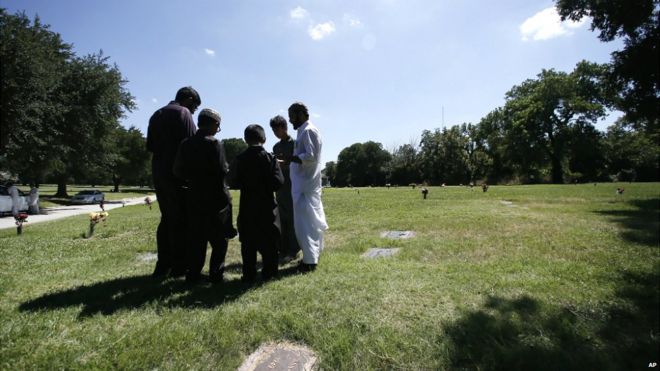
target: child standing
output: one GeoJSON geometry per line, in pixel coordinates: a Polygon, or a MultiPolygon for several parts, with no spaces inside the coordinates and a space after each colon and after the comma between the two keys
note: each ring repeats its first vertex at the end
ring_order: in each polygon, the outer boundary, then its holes
{"type": "Polygon", "coordinates": [[[280,225],[278,209],[274,194],[282,185],[284,181],[281,170],[275,157],[264,149],[263,145],[266,141],[264,129],[258,125],[249,125],[244,132],[244,138],[249,147],[236,157],[231,167],[228,179],[232,188],[240,189],[240,202],[238,222],[239,239],[241,243],[241,252],[243,263],[243,275],[242,280],[249,283],[254,282],[256,275],[256,255],[258,251],[261,255],[263,263],[262,276],[265,281],[276,277],[278,272],[278,246],[280,238],[280,225]]]}

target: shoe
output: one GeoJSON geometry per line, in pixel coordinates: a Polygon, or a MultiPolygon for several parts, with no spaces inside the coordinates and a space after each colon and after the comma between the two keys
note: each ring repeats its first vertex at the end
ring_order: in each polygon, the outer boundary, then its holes
{"type": "Polygon", "coordinates": [[[284,265],[296,259],[296,256],[286,255],[284,256],[283,256],[279,259],[279,263],[280,265],[284,265]]]}
{"type": "Polygon", "coordinates": [[[186,274],[185,282],[189,284],[196,284],[204,281],[208,281],[208,276],[205,276],[201,274],[186,274]]]}
{"type": "Polygon", "coordinates": [[[314,271],[316,268],[317,264],[310,264],[302,263],[302,261],[298,267],[299,272],[304,273],[308,273],[314,271]]]}

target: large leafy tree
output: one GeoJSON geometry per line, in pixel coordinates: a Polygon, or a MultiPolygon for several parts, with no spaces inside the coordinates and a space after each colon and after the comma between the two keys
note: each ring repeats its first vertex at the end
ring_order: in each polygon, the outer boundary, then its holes
{"type": "Polygon", "coordinates": [[[394,184],[403,185],[407,185],[413,183],[417,183],[420,181],[419,166],[419,155],[417,146],[413,143],[411,143],[400,146],[392,152],[392,158],[390,164],[390,177],[389,181],[394,184]]]}
{"type": "Polygon", "coordinates": [[[0,9],[0,59],[2,75],[2,82],[0,86],[0,167],[20,175],[24,179],[39,183],[47,174],[52,164],[53,156],[63,148],[50,142],[52,138],[64,132],[55,123],[62,119],[65,109],[59,97],[63,81],[62,71],[64,71],[72,55],[70,45],[63,42],[59,34],[53,32],[36,17],[33,22],[23,13],[12,15],[7,13],[5,9],[0,9]]]}
{"type": "Polygon", "coordinates": [[[481,147],[476,127],[471,124],[462,124],[443,129],[436,129],[432,132],[427,130],[423,132],[420,144],[419,167],[423,179],[432,184],[448,183],[453,184],[467,183],[484,174],[488,160],[486,154],[481,147]]]}
{"type": "Polygon", "coordinates": [[[336,169],[336,185],[341,186],[351,185],[355,186],[384,185],[386,181],[386,169],[391,157],[390,153],[383,149],[382,144],[371,141],[363,143],[356,143],[342,150],[339,154],[336,169]]]}
{"type": "Polygon", "coordinates": [[[657,181],[659,177],[658,168],[658,158],[660,158],[660,146],[652,141],[651,138],[642,131],[633,129],[623,119],[619,119],[615,124],[609,127],[604,140],[604,152],[609,172],[615,180],[630,181],[657,181]]]}
{"type": "Polygon", "coordinates": [[[563,183],[567,165],[570,142],[575,128],[592,126],[606,114],[606,96],[601,81],[605,67],[600,65],[583,61],[578,64],[573,72],[568,73],[552,70],[544,70],[534,79],[529,79],[511,89],[506,95],[505,113],[510,117],[510,126],[506,132],[510,151],[529,154],[537,162],[549,162],[553,183],[563,183]]]}
{"type": "Polygon", "coordinates": [[[329,162],[326,162],[325,167],[323,171],[324,172],[324,176],[329,184],[329,185],[333,185],[335,184],[336,176],[336,163],[333,161],[329,162]]]}
{"type": "Polygon", "coordinates": [[[591,29],[600,31],[599,37],[604,43],[619,38],[623,40],[623,49],[612,53],[612,59],[608,70],[607,79],[612,87],[618,94],[617,107],[623,111],[627,122],[631,123],[637,128],[642,128],[649,133],[658,134],[658,128],[660,100],[660,77],[658,43],[660,39],[660,1],[654,0],[557,0],[556,5],[559,13],[563,19],[579,20],[586,16],[592,18],[591,29]]]}
{"type": "Polygon", "coordinates": [[[146,140],[140,130],[134,127],[127,129],[120,127],[113,133],[113,152],[112,161],[110,169],[114,188],[114,192],[119,192],[119,188],[120,184],[135,184],[142,185],[145,179],[149,178],[148,166],[150,155],[146,148],[146,140]]]}
{"type": "Polygon", "coordinates": [[[489,183],[496,183],[502,181],[508,181],[517,176],[519,167],[529,164],[529,158],[523,153],[518,153],[509,149],[513,147],[508,142],[512,139],[508,134],[512,127],[510,117],[503,108],[497,108],[482,118],[477,126],[476,135],[479,143],[483,152],[488,159],[489,165],[485,172],[485,175],[489,183]]]}
{"type": "Polygon", "coordinates": [[[124,86],[126,82],[123,78],[117,66],[108,64],[108,58],[101,53],[74,58],[67,65],[64,72],[64,81],[58,93],[59,98],[66,110],[61,118],[53,123],[60,131],[49,141],[59,147],[60,151],[54,155],[53,172],[58,185],[57,197],[67,197],[66,184],[72,178],[84,178],[86,173],[96,168],[107,168],[111,167],[113,150],[111,136],[119,128],[119,120],[126,110],[130,110],[135,107],[134,99],[124,86]]]}
{"type": "Polygon", "coordinates": [[[38,183],[46,176],[56,179],[58,186],[58,196],[66,197],[66,182],[71,178],[81,179],[95,176],[110,163],[112,150],[109,136],[119,125],[118,121],[125,111],[134,108],[133,98],[124,87],[125,83],[117,66],[108,64],[108,58],[99,53],[77,58],[71,51],[71,47],[63,42],[58,34],[53,32],[37,18],[32,22],[22,13],[10,16],[4,9],[0,9],[0,57],[2,61],[2,99],[0,130],[0,165],[27,180],[38,183]]]}
{"type": "Polygon", "coordinates": [[[469,123],[465,123],[460,126],[460,134],[462,138],[463,147],[466,157],[467,173],[469,181],[473,182],[485,176],[488,168],[492,161],[486,152],[483,139],[480,137],[478,125],[474,125],[469,123]]]}

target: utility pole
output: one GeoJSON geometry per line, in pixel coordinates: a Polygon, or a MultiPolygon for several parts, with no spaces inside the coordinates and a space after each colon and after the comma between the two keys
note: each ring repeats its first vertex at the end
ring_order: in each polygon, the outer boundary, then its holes
{"type": "Polygon", "coordinates": [[[444,113],[444,106],[442,106],[442,125],[443,129],[445,128],[444,113]]]}

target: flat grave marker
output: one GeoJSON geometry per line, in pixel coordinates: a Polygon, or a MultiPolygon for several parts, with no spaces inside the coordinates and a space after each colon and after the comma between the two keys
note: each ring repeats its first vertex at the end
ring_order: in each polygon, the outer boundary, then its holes
{"type": "Polygon", "coordinates": [[[398,239],[407,239],[411,238],[415,236],[415,232],[411,231],[386,231],[381,233],[381,238],[398,239]]]}
{"type": "Polygon", "coordinates": [[[238,370],[239,371],[309,371],[317,369],[317,362],[318,358],[314,352],[303,346],[290,343],[269,343],[262,345],[245,360],[238,370]]]}
{"type": "Polygon", "coordinates": [[[400,249],[398,248],[370,248],[368,251],[361,255],[364,258],[372,259],[384,257],[389,257],[394,255],[398,253],[400,249]]]}

